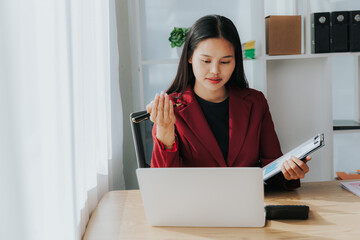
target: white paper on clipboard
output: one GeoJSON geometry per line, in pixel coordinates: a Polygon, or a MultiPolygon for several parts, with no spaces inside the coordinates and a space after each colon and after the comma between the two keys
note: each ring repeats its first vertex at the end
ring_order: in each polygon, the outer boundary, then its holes
{"type": "Polygon", "coordinates": [[[264,181],[270,178],[276,174],[281,171],[281,167],[284,161],[288,160],[291,156],[294,156],[300,159],[304,158],[311,153],[315,151],[325,145],[324,140],[324,134],[322,133],[318,134],[312,138],[295,148],[277,159],[262,168],[263,170],[263,177],[264,181]]]}

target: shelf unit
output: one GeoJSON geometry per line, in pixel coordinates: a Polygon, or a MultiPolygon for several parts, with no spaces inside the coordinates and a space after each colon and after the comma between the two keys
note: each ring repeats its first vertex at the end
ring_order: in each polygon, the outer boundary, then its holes
{"type": "MultiPolygon", "coordinates": [[[[177,51],[171,48],[167,39],[173,27],[189,27],[199,17],[209,14],[219,14],[229,17],[237,27],[242,41],[256,40],[256,59],[244,62],[245,72],[251,87],[262,91],[267,98],[283,152],[286,152],[318,133],[323,132],[325,137],[326,146],[312,155],[313,159],[309,164],[311,169],[304,181],[314,181],[331,180],[338,169],[339,164],[344,162],[341,156],[344,151],[337,146],[344,146],[343,142],[348,142],[343,131],[336,133],[333,129],[334,125],[333,120],[346,120],[359,121],[359,59],[360,53],[333,53],[315,54],[311,53],[311,27],[310,16],[312,12],[351,10],[360,9],[360,1],[345,0],[341,1],[323,0],[229,0],[224,3],[217,0],[208,0],[206,6],[200,1],[186,0],[182,1],[170,0],[129,0],[130,22],[130,28],[133,58],[132,60],[134,89],[139,89],[134,94],[134,104],[137,109],[143,109],[147,102],[151,101],[155,93],[166,89],[172,81],[176,73],[178,61],[177,51]],[[296,55],[269,56],[265,54],[265,15],[293,15],[304,15],[304,54],[296,55]],[[346,74],[342,73],[344,59],[352,65],[346,74]],[[351,114],[343,114],[340,106],[344,102],[350,110],[351,114]],[[341,86],[341,73],[347,79],[346,86],[341,86]],[[351,98],[342,96],[347,91],[352,91],[351,98]],[[343,90],[338,90],[339,84],[343,90]]],[[[357,146],[352,144],[350,152],[354,153],[357,146]]],[[[357,137],[358,132],[355,130],[350,133],[357,137]]],[[[351,162],[348,166],[354,166],[351,162]]]]}
{"type": "Polygon", "coordinates": [[[333,130],[351,130],[360,129],[360,123],[358,121],[350,120],[334,120],[333,123],[333,130]]]}

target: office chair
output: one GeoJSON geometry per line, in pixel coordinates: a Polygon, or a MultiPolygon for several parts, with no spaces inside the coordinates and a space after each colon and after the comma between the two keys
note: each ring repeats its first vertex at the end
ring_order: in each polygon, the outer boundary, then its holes
{"type": "Polygon", "coordinates": [[[138,121],[135,120],[137,117],[146,115],[147,111],[142,111],[134,112],[130,114],[130,120],[132,131],[133,138],[136,154],[138,168],[149,168],[151,164],[151,157],[153,145],[152,137],[151,132],[153,123],[147,119],[149,117],[143,117],[142,120],[138,121]]]}

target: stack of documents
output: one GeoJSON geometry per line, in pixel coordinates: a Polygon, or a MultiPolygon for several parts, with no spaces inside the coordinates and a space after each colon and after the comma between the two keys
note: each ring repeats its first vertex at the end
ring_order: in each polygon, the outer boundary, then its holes
{"type": "Polygon", "coordinates": [[[357,172],[345,173],[347,172],[336,172],[337,176],[339,180],[347,180],[356,179],[360,179],[360,170],[355,171],[357,172]]]}
{"type": "Polygon", "coordinates": [[[242,44],[243,55],[243,59],[254,59],[255,57],[255,40],[250,40],[252,41],[248,41],[242,44]]]}
{"type": "Polygon", "coordinates": [[[341,186],[345,189],[355,194],[360,197],[360,181],[355,181],[353,182],[341,182],[341,186]]]}

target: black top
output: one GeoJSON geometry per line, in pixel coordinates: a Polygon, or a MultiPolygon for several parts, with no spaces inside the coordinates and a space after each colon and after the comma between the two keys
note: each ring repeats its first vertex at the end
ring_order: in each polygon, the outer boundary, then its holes
{"type": "Polygon", "coordinates": [[[229,98],[219,103],[215,103],[207,101],[201,98],[195,94],[197,100],[210,127],[221,150],[226,162],[227,158],[229,145],[229,98]]]}

